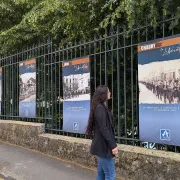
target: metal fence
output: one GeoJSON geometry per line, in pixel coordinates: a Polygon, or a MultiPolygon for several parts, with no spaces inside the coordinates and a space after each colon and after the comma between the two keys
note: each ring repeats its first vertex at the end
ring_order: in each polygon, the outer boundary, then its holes
{"type": "Polygon", "coordinates": [[[62,101],[63,97],[62,68],[62,63],[65,61],[80,57],[89,56],[91,61],[91,95],[92,95],[97,86],[105,83],[111,91],[112,97],[108,104],[114,115],[116,126],[116,134],[117,142],[130,145],[141,146],[157,149],[163,149],[178,152],[180,151],[179,147],[156,144],[143,143],[139,141],[139,128],[138,111],[139,105],[138,101],[139,97],[138,82],[138,73],[137,69],[138,65],[137,51],[137,47],[140,42],[161,38],[179,33],[175,26],[170,31],[169,25],[176,19],[172,18],[159,22],[156,28],[147,23],[143,26],[128,31],[124,28],[120,28],[117,26],[105,31],[103,36],[95,36],[92,40],[75,43],[70,43],[61,48],[54,49],[52,39],[32,47],[28,47],[21,52],[5,57],[1,57],[0,61],[0,65],[3,69],[3,78],[2,113],[0,116],[1,119],[7,119],[27,121],[38,122],[45,122],[45,128],[47,133],[51,133],[77,137],[86,138],[85,135],[76,134],[64,132],[62,127],[63,123],[63,105],[62,101]],[[37,62],[37,119],[20,118],[18,115],[19,109],[19,62],[32,58],[36,58],[37,62]]]}
{"type": "Polygon", "coordinates": [[[4,57],[1,57],[0,62],[0,67],[2,67],[2,103],[1,101],[2,106],[1,110],[2,112],[0,116],[1,119],[16,120],[28,121],[35,122],[44,122],[45,114],[45,103],[44,98],[45,86],[44,71],[46,62],[52,55],[52,42],[48,40],[47,42],[39,43],[39,44],[35,46],[27,47],[22,52],[18,52],[15,54],[4,57]],[[19,63],[23,61],[32,58],[36,58],[37,60],[37,93],[36,91],[37,97],[36,101],[37,103],[37,118],[34,119],[22,118],[19,117],[19,63]]]}

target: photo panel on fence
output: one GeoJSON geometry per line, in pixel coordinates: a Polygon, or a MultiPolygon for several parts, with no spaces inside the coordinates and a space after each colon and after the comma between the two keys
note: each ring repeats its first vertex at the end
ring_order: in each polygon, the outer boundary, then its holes
{"type": "Polygon", "coordinates": [[[82,58],[69,61],[62,64],[63,70],[62,68],[63,80],[63,130],[67,132],[71,132],[76,133],[83,134],[85,133],[85,129],[87,125],[89,115],[90,107],[90,61],[89,57],[84,57],[86,58],[82,58]]]}
{"type": "Polygon", "coordinates": [[[180,124],[180,34],[175,36],[171,36],[163,39],[159,39],[152,41],[141,43],[138,47],[138,67],[139,89],[139,113],[140,135],[140,140],[146,142],[152,142],[164,144],[175,145],[180,146],[180,136],[179,132],[180,124]]]}
{"type": "Polygon", "coordinates": [[[19,99],[19,116],[22,117],[31,118],[35,118],[36,116],[36,60],[34,59],[30,60],[29,60],[22,62],[20,62],[19,67],[19,94],[20,92],[19,99]]]}

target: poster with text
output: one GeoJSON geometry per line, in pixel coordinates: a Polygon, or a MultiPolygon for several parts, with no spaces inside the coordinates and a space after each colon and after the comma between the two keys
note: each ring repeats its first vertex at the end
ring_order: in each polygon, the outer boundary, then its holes
{"type": "Polygon", "coordinates": [[[36,60],[34,59],[30,60],[28,60],[20,63],[19,66],[19,76],[20,74],[19,81],[20,90],[19,99],[19,115],[20,117],[35,118],[36,116],[36,60]]]}
{"type": "Polygon", "coordinates": [[[62,71],[63,77],[63,130],[67,132],[71,132],[76,133],[83,134],[85,133],[85,129],[87,125],[89,115],[90,107],[90,70],[89,57],[84,58],[78,59],[63,63],[62,65],[63,69],[62,71]]]}
{"type": "Polygon", "coordinates": [[[178,35],[156,40],[143,43],[138,46],[138,70],[139,92],[139,116],[140,136],[140,140],[145,142],[151,142],[164,144],[180,146],[180,135],[179,131],[180,127],[180,34],[178,35]]]}
{"type": "Polygon", "coordinates": [[[2,101],[2,68],[0,68],[0,116],[2,111],[2,109],[1,111],[2,101]]]}

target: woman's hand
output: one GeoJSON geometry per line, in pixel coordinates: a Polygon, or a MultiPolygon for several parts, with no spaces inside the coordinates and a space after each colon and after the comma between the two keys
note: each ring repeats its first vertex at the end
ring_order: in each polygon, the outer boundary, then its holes
{"type": "Polygon", "coordinates": [[[118,153],[118,148],[117,147],[113,149],[112,152],[113,155],[117,155],[118,153]]]}

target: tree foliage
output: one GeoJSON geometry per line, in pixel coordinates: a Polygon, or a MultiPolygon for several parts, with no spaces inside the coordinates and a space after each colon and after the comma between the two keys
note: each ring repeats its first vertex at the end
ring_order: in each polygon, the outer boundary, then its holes
{"type": "Polygon", "coordinates": [[[74,40],[75,39],[84,39],[91,38],[97,30],[98,32],[103,28],[107,27],[111,24],[118,24],[121,26],[126,26],[130,29],[139,25],[144,24],[144,21],[147,17],[152,26],[155,26],[160,17],[173,15],[176,16],[176,20],[169,26],[171,28],[179,23],[180,15],[180,1],[176,0],[60,0],[5,0],[0,0],[0,20],[1,24],[0,31],[0,54],[1,54],[20,49],[26,44],[36,41],[38,39],[46,38],[50,36],[62,43],[74,40]]]}
{"type": "Polygon", "coordinates": [[[119,23],[122,19],[124,24],[124,21],[127,22],[128,28],[132,28],[135,26],[144,24],[144,19],[148,19],[151,24],[155,26],[160,17],[165,16],[172,16],[172,15],[176,16],[177,22],[176,20],[176,25],[180,17],[180,1],[176,0],[124,0],[120,1],[116,0],[111,0],[103,6],[103,10],[108,10],[108,14],[101,23],[101,26],[106,26],[110,23],[112,24],[119,23]]]}

